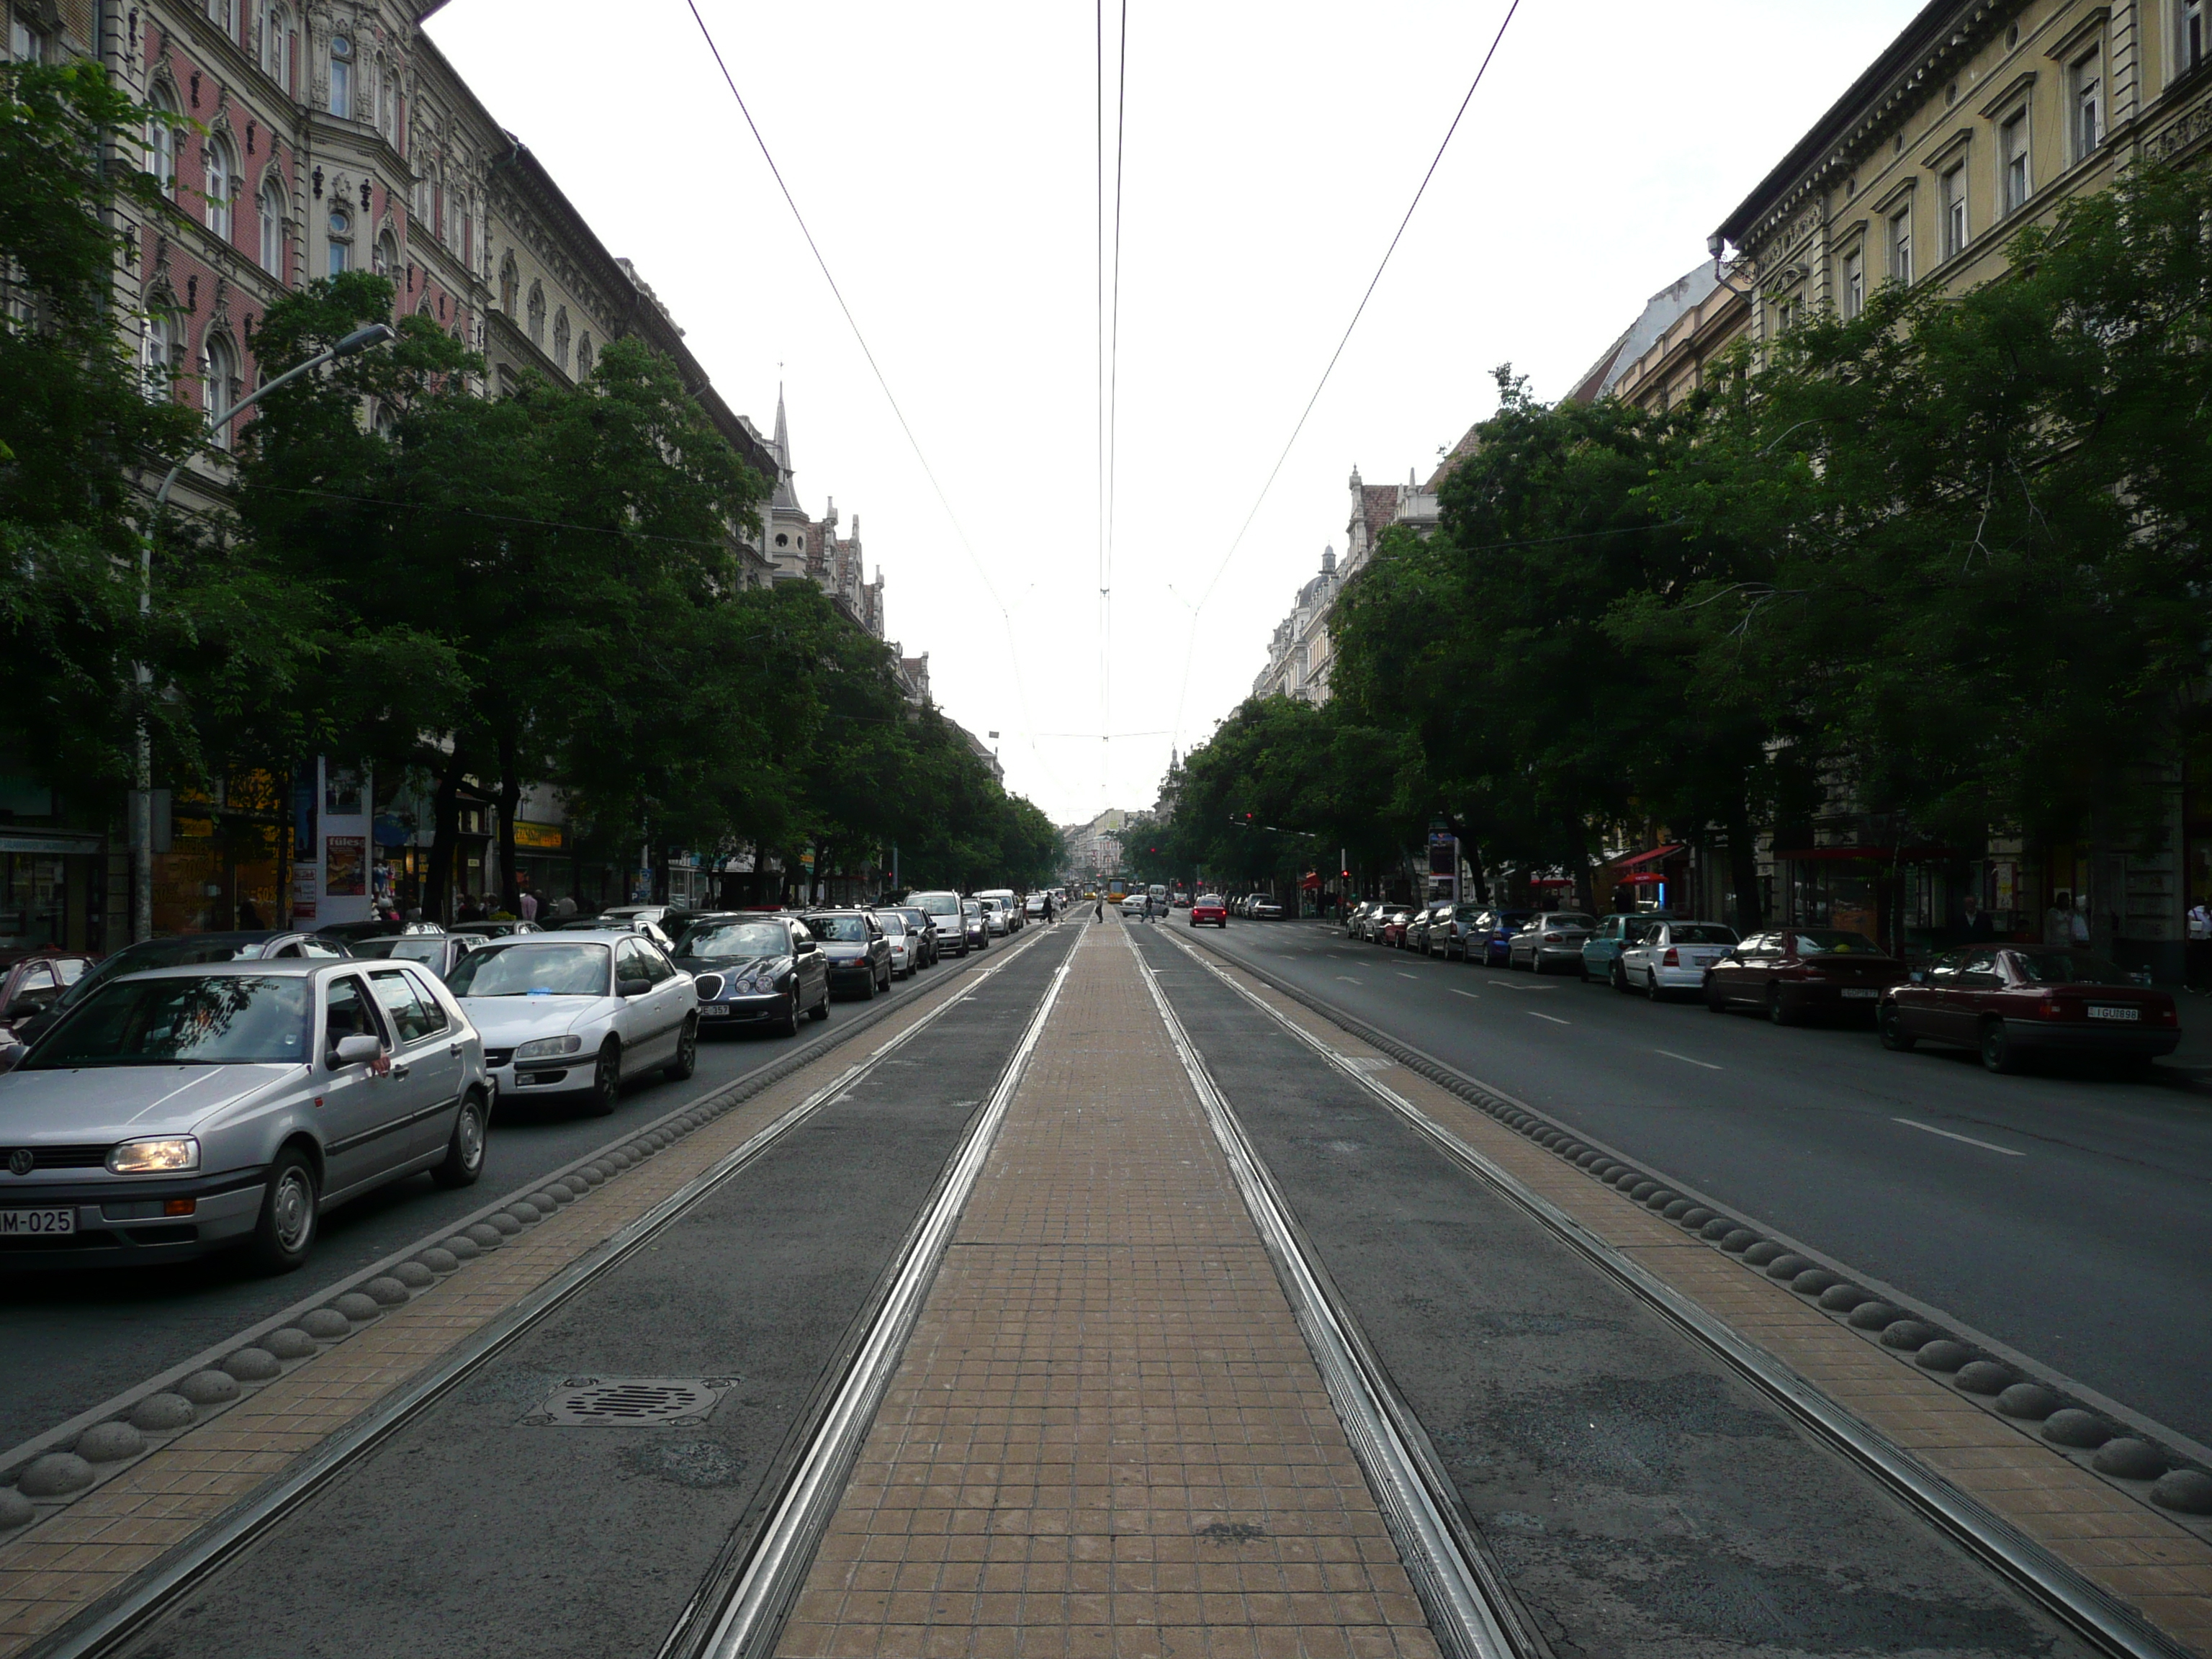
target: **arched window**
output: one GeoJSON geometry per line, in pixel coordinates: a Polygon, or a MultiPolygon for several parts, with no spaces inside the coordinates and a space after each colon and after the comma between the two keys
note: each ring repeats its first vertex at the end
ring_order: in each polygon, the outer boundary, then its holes
{"type": "Polygon", "coordinates": [[[571,332],[568,317],[564,306],[559,311],[555,320],[553,337],[553,354],[556,364],[565,372],[568,368],[571,332]]]}
{"type": "Polygon", "coordinates": [[[289,94],[291,91],[291,23],[289,10],[282,4],[270,3],[264,8],[261,42],[261,61],[264,72],[289,94]]]}
{"type": "Polygon", "coordinates": [[[379,276],[392,276],[398,266],[398,249],[392,233],[388,229],[379,234],[374,244],[372,258],[372,268],[379,276]]]}
{"type": "Polygon", "coordinates": [[[349,212],[343,208],[332,208],[328,219],[329,241],[328,271],[332,277],[352,268],[350,248],[352,221],[349,212]]]}
{"type": "Polygon", "coordinates": [[[390,67],[386,60],[380,56],[375,61],[373,83],[368,90],[372,106],[368,112],[388,141],[395,141],[394,113],[397,101],[390,67]]]}
{"type": "Polygon", "coordinates": [[[511,317],[517,312],[520,291],[518,268],[511,252],[502,262],[499,282],[501,309],[511,317]]]}
{"type": "Polygon", "coordinates": [[[542,285],[534,282],[528,300],[527,328],[532,343],[542,349],[544,342],[547,305],[542,285]]]}
{"type": "MultiPolygon", "coordinates": [[[[178,129],[167,120],[156,118],[149,122],[147,145],[147,169],[155,179],[164,195],[173,198],[176,190],[178,129]]],[[[174,117],[179,113],[173,90],[164,82],[155,85],[149,103],[158,117],[174,117]]]]}
{"type": "Polygon", "coordinates": [[[232,231],[232,199],[235,187],[233,158],[228,140],[219,134],[210,134],[203,144],[204,177],[203,185],[204,222],[210,231],[227,241],[232,231]]]}
{"type": "Polygon", "coordinates": [[[351,118],[353,108],[353,50],[349,39],[342,33],[331,36],[329,46],[329,113],[341,118],[351,118]]]}
{"type": "Polygon", "coordinates": [[[259,262],[265,271],[282,281],[285,276],[285,240],[283,222],[286,205],[286,195],[281,174],[273,167],[266,173],[258,202],[259,222],[259,262]]]}
{"type": "Polygon", "coordinates": [[[174,381],[181,360],[181,323],[174,312],[165,301],[155,301],[148,312],[143,337],[142,370],[146,394],[149,399],[167,400],[174,396],[174,381]]]}
{"type": "Polygon", "coordinates": [[[221,27],[234,41],[239,36],[237,0],[207,0],[206,9],[208,16],[221,27]]]}
{"type": "Polygon", "coordinates": [[[210,333],[206,342],[204,356],[204,398],[211,441],[217,448],[228,450],[232,441],[230,412],[235,405],[240,392],[238,353],[226,335],[210,333]]]}
{"type": "Polygon", "coordinates": [[[580,380],[588,377],[593,367],[593,349],[591,337],[587,330],[579,334],[576,349],[576,376],[580,380]]]}

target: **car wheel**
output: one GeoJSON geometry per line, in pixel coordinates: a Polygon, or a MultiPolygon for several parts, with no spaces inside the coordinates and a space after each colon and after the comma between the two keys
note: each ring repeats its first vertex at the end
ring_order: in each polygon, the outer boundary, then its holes
{"type": "Polygon", "coordinates": [[[461,1188],[475,1184],[483,1171],[486,1144],[487,1116],[484,1100],[472,1090],[462,1101],[443,1161],[430,1171],[437,1186],[448,1189],[461,1188]]]}
{"type": "Polygon", "coordinates": [[[264,1199],[249,1247],[254,1263],[268,1273],[289,1273],[303,1266],[312,1249],[319,1226],[319,1193],[312,1163],[298,1147],[287,1147],[279,1152],[265,1178],[264,1199]]]}
{"type": "Polygon", "coordinates": [[[1645,993],[1648,1000],[1656,1003],[1663,1000],[1663,994],[1656,976],[1656,969],[1647,969],[1645,993]]]}
{"type": "Polygon", "coordinates": [[[587,1115],[596,1116],[612,1116],[619,1103],[621,1084],[621,1061],[619,1043],[611,1036],[602,1046],[595,1060],[592,1084],[586,1107],[587,1115]]]}
{"type": "Polygon", "coordinates": [[[1709,974],[1704,981],[1705,1001],[1708,1011],[1716,1014],[1728,1012],[1728,1001],[1717,981],[1709,974]]]}
{"type": "Polygon", "coordinates": [[[887,964],[878,988],[884,994],[889,994],[893,987],[894,977],[887,964]]]}
{"type": "Polygon", "coordinates": [[[826,986],[822,997],[809,1012],[810,1018],[816,1022],[827,1021],[830,1014],[829,994],[826,986]]]}
{"type": "Polygon", "coordinates": [[[797,1035],[800,1014],[799,993],[795,983],[789,991],[785,1009],[781,1015],[772,1023],[772,1029],[777,1035],[788,1037],[797,1035]]]}
{"type": "Polygon", "coordinates": [[[1548,972],[1540,951],[1531,950],[1529,960],[1529,971],[1537,975],[1546,975],[1548,972]]]}
{"type": "Polygon", "coordinates": [[[869,978],[863,982],[860,993],[860,1000],[872,1001],[876,994],[877,988],[874,975],[872,969],[869,978]]]}
{"type": "Polygon", "coordinates": [[[699,1024],[695,1014],[687,1018],[680,1033],[675,1057],[663,1069],[663,1076],[671,1081],[680,1082],[689,1079],[696,1071],[699,1024]]]}
{"type": "Polygon", "coordinates": [[[1765,1001],[1765,1013],[1770,1023],[1778,1026],[1792,1024],[1796,1022],[1796,1014],[1786,1006],[1779,987],[1770,987],[1765,1001]]]}
{"type": "Polygon", "coordinates": [[[1980,1055],[1984,1067],[1991,1073],[2002,1074],[2015,1073],[2021,1069],[2022,1059],[2020,1050],[2011,1040],[2002,1020],[1992,1019],[1985,1022],[1981,1034],[1980,1055]]]}
{"type": "Polygon", "coordinates": [[[1877,1021],[1879,1033],[1884,1048],[1898,1052],[1908,1052],[1914,1048],[1917,1040],[1917,1036],[1905,1027],[1899,1010],[1892,1004],[1881,1007],[1877,1021]]]}
{"type": "Polygon", "coordinates": [[[1630,990],[1625,970],[1620,960],[1616,958],[1612,963],[1608,971],[1607,981],[1613,989],[1624,994],[1630,990]]]}

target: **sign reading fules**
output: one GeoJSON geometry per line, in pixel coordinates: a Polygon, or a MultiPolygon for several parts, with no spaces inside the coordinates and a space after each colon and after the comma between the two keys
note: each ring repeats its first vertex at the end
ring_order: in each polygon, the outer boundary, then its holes
{"type": "Polygon", "coordinates": [[[1429,836],[1429,866],[1431,875],[1449,877],[1455,875],[1457,867],[1457,838],[1449,830],[1432,830],[1429,836]]]}
{"type": "Polygon", "coordinates": [[[335,836],[325,837],[325,891],[328,896],[359,896],[367,894],[367,837],[335,836]]]}

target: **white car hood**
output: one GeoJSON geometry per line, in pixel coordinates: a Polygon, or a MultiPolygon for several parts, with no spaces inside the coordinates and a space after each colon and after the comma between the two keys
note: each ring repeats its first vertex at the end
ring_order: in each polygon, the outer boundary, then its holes
{"type": "Polygon", "coordinates": [[[489,1048],[508,1048],[541,1036],[566,1035],[575,1026],[619,1006],[621,1000],[605,996],[563,995],[522,995],[460,999],[460,1006],[489,1048]]]}
{"type": "Polygon", "coordinates": [[[0,1078],[0,1139],[41,1144],[87,1144],[136,1135],[188,1131],[280,1082],[304,1077],[305,1065],[271,1062],[254,1064],[106,1066],[65,1070],[18,1071],[0,1078]]]}

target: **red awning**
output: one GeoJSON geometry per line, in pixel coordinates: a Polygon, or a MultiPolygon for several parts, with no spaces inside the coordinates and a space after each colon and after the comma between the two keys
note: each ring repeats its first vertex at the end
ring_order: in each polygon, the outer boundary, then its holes
{"type": "Polygon", "coordinates": [[[1620,877],[1617,881],[1617,885],[1656,885],[1663,884],[1666,878],[1661,872],[1649,870],[1633,872],[1620,877]]]}
{"type": "MultiPolygon", "coordinates": [[[[1616,874],[1656,864],[1674,854],[1686,850],[1686,844],[1676,843],[1659,847],[1622,860],[1610,867],[1616,874]]],[[[1655,876],[1646,879],[1657,879],[1655,876]]]]}
{"type": "Polygon", "coordinates": [[[1322,878],[1317,873],[1309,873],[1303,878],[1301,883],[1302,889],[1307,890],[1318,890],[1322,884],[1322,878]]]}
{"type": "Polygon", "coordinates": [[[1571,878],[1534,878],[1529,882],[1530,887],[1541,888],[1571,888],[1576,884],[1571,878]]]}

